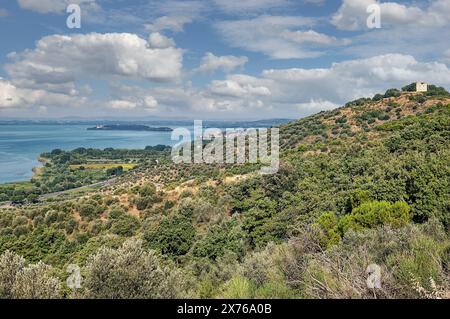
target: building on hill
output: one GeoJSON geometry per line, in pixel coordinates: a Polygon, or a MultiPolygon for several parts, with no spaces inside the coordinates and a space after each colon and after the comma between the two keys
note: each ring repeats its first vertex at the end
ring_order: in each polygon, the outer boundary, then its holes
{"type": "Polygon", "coordinates": [[[419,92],[426,92],[428,91],[428,87],[427,83],[423,82],[416,82],[416,90],[414,91],[419,92]]]}

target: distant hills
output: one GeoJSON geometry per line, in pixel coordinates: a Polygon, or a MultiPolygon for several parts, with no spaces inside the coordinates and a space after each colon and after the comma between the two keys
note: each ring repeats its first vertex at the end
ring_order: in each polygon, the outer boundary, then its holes
{"type": "Polygon", "coordinates": [[[112,131],[110,130],[117,131],[146,131],[165,132],[169,132],[173,131],[173,129],[168,127],[152,127],[144,125],[121,124],[120,124],[116,124],[112,125],[98,125],[94,127],[89,128],[86,130],[107,131],[112,131]]]}
{"type": "MultiPolygon", "coordinates": [[[[125,120],[77,119],[0,119],[0,125],[31,125],[29,124],[38,125],[104,125],[108,126],[117,125],[141,125],[153,127],[161,126],[180,127],[188,127],[193,126],[193,120],[135,120],[137,121],[129,120],[125,120]]],[[[207,120],[203,121],[203,127],[208,128],[208,127],[221,128],[254,128],[278,126],[292,121],[292,119],[266,119],[264,120],[245,121],[243,120],[207,120]]]]}

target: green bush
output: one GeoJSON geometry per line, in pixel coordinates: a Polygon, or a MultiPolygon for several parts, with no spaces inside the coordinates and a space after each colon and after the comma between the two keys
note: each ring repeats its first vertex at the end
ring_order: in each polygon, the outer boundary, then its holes
{"type": "Polygon", "coordinates": [[[377,201],[365,202],[360,206],[352,210],[350,214],[345,215],[339,220],[338,227],[342,234],[346,234],[348,230],[360,230],[366,228],[373,228],[384,225],[388,225],[397,228],[404,226],[409,223],[412,217],[410,212],[411,210],[408,204],[404,202],[395,202],[394,204],[384,201],[379,202],[377,201]]]}
{"type": "Polygon", "coordinates": [[[173,257],[181,256],[187,254],[193,243],[195,235],[195,230],[189,218],[181,216],[171,218],[166,218],[156,227],[146,231],[144,237],[148,246],[149,247],[157,250],[166,255],[173,257]]]}
{"type": "Polygon", "coordinates": [[[197,242],[193,250],[193,255],[197,257],[205,257],[214,260],[218,257],[223,256],[228,250],[239,256],[244,255],[244,244],[243,239],[245,236],[235,218],[230,221],[227,221],[219,225],[213,226],[205,237],[197,242]]]}
{"type": "Polygon", "coordinates": [[[140,222],[139,221],[136,217],[128,215],[122,215],[113,221],[111,229],[112,232],[118,235],[126,237],[130,237],[133,236],[140,226],[140,222]]]}

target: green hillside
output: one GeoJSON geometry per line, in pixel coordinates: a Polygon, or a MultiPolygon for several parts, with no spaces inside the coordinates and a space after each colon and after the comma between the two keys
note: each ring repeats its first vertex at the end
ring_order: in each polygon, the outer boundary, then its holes
{"type": "MultiPolygon", "coordinates": [[[[35,200],[26,204],[0,207],[0,297],[175,298],[193,297],[220,298],[449,298],[450,225],[450,95],[444,89],[432,86],[426,95],[390,89],[384,94],[351,102],[339,109],[321,113],[281,126],[281,167],[276,175],[259,175],[256,165],[217,166],[213,165],[176,165],[168,161],[165,154],[155,163],[156,150],[152,150],[152,160],[131,161],[121,154],[120,163],[134,163],[136,168],[121,172],[112,185],[35,200]],[[79,264],[83,278],[81,288],[73,290],[66,286],[68,264],[79,264]],[[366,282],[368,265],[379,265],[381,273],[381,289],[368,289],[366,282]]],[[[58,163],[49,163],[48,172],[75,165],[82,166],[85,159],[79,152],[57,157],[58,163]]]]}

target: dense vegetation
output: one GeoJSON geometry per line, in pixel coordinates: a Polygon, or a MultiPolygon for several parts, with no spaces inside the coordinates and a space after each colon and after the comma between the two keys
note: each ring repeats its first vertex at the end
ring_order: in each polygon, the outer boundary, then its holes
{"type": "Polygon", "coordinates": [[[103,150],[93,149],[79,148],[72,151],[65,151],[56,149],[48,153],[41,154],[40,159],[45,165],[37,169],[30,183],[20,183],[0,185],[0,202],[5,201],[11,201],[17,203],[22,203],[27,202],[32,203],[38,201],[39,195],[73,189],[107,180],[122,175],[129,168],[134,168],[140,165],[154,165],[156,160],[163,161],[167,161],[170,150],[170,147],[162,145],[153,146],[149,146],[142,150],[126,150],[107,148],[103,150]]]}
{"type": "Polygon", "coordinates": [[[259,175],[255,166],[175,165],[167,161],[167,148],[146,150],[161,160],[139,151],[87,150],[82,149],[71,152],[54,151],[43,155],[53,166],[81,165],[98,161],[103,162],[140,163],[135,169],[125,172],[111,184],[98,191],[86,191],[68,198],[54,197],[20,206],[11,206],[0,209],[0,296],[4,298],[71,298],[173,298],[177,297],[232,298],[449,298],[450,228],[450,99],[448,93],[432,86],[427,94],[404,93],[394,89],[373,98],[354,101],[339,109],[322,113],[281,126],[282,164],[276,175],[259,175]],[[366,268],[372,264],[381,266],[382,289],[368,289],[366,268]],[[80,265],[83,278],[79,289],[70,289],[66,284],[69,264],[80,265]]]}

